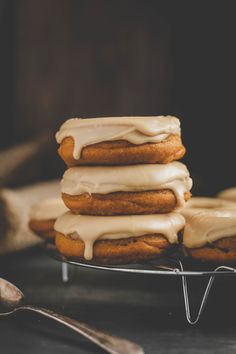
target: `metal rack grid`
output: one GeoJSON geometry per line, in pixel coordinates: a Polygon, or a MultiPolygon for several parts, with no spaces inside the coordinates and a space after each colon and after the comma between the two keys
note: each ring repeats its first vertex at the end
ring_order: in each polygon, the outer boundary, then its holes
{"type": "Polygon", "coordinates": [[[58,253],[55,246],[46,244],[46,248],[47,252],[50,256],[58,261],[62,262],[62,281],[65,283],[69,282],[70,275],[69,274],[69,265],[103,271],[117,272],[137,274],[155,275],[164,276],[177,276],[181,278],[185,310],[185,315],[188,322],[191,326],[197,324],[204,310],[211,289],[216,276],[217,277],[236,276],[236,268],[223,265],[207,269],[205,264],[203,268],[198,263],[199,269],[196,268],[196,264],[190,264],[184,261],[184,259],[180,260],[176,258],[163,258],[156,261],[152,261],[141,264],[136,264],[121,266],[117,266],[97,265],[70,260],[58,253]],[[189,298],[189,291],[188,278],[191,277],[210,277],[203,293],[199,308],[195,317],[192,314],[189,298]]]}

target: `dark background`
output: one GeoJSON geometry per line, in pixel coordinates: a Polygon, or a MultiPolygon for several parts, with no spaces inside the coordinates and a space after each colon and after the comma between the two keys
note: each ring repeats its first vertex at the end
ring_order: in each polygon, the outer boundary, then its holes
{"type": "MultiPolygon", "coordinates": [[[[24,141],[35,138],[42,133],[52,135],[66,118],[76,116],[85,117],[115,115],[148,115],[173,114],[181,118],[183,139],[188,151],[185,160],[194,179],[194,193],[213,194],[222,189],[236,184],[235,157],[235,132],[234,128],[235,112],[235,21],[234,2],[197,1],[107,0],[24,0],[18,1],[0,0],[0,42],[1,46],[0,67],[1,126],[0,133],[0,148],[3,149],[24,141]]],[[[65,167],[57,161],[56,144],[50,154],[50,169],[44,168],[37,175],[37,180],[60,176],[65,167]]]]}
{"type": "MultiPolygon", "coordinates": [[[[172,114],[181,117],[183,139],[188,151],[184,160],[188,166],[194,180],[194,193],[212,195],[222,189],[236,184],[235,157],[235,41],[236,27],[234,1],[126,0],[0,0],[0,184],[10,186],[61,176],[65,168],[56,153],[55,132],[66,118],[75,116],[140,115],[172,114]],[[20,174],[9,173],[2,178],[1,171],[8,170],[9,161],[2,157],[4,150],[30,140],[36,141],[40,137],[40,152],[31,162],[24,164],[20,174]]],[[[217,278],[199,326],[187,326],[180,277],[158,277],[107,273],[78,268],[69,286],[60,283],[60,264],[46,255],[44,250],[38,249],[0,258],[1,275],[21,288],[26,296],[26,302],[44,306],[73,317],[116,335],[122,336],[140,343],[148,354],[165,353],[221,354],[235,353],[236,343],[235,297],[236,291],[234,277],[217,278]]],[[[82,338],[50,321],[29,313],[22,313],[0,321],[1,344],[0,352],[5,354],[48,353],[66,354],[83,353],[101,353],[96,348],[82,338]]],[[[208,278],[194,277],[189,284],[190,305],[193,310],[198,309],[208,278]]]]}

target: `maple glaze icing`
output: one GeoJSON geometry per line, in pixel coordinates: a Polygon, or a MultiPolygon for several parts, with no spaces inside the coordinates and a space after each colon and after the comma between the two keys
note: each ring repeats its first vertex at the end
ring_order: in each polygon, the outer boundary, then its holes
{"type": "Polygon", "coordinates": [[[53,220],[57,218],[63,214],[68,211],[68,209],[63,202],[61,198],[49,198],[42,200],[32,205],[30,212],[30,216],[29,214],[31,220],[53,220]]]}
{"type": "Polygon", "coordinates": [[[72,137],[74,141],[74,147],[73,156],[75,159],[79,159],[83,147],[97,143],[107,141],[124,140],[134,144],[155,143],[163,141],[170,135],[180,135],[180,122],[178,118],[171,116],[143,116],[138,117],[118,117],[96,118],[80,119],[82,118],[73,118],[66,121],[60,128],[56,135],[56,139],[59,144],[67,137],[72,137]]]}
{"type": "Polygon", "coordinates": [[[94,193],[105,194],[115,192],[125,192],[129,191],[133,192],[157,190],[161,190],[165,189],[172,190],[176,197],[177,205],[181,208],[185,203],[184,194],[190,190],[192,186],[192,181],[185,165],[179,162],[172,162],[168,164],[151,164],[127,166],[115,166],[77,167],[69,168],[65,173],[61,182],[62,192],[71,195],[79,195],[85,193],[93,194],[94,193]]]}
{"type": "Polygon", "coordinates": [[[186,218],[186,223],[183,235],[183,243],[188,248],[198,248],[223,238],[227,237],[236,236],[236,203],[215,198],[196,197],[188,201],[180,213],[186,218]]]}
{"type": "Polygon", "coordinates": [[[73,239],[79,239],[83,241],[85,245],[84,256],[85,260],[91,260],[93,257],[93,246],[96,240],[103,239],[121,239],[133,237],[138,237],[150,234],[160,234],[167,238],[170,243],[176,243],[178,240],[178,232],[184,227],[185,223],[184,217],[178,213],[174,213],[154,215],[143,215],[121,216],[93,216],[75,215],[70,212],[68,212],[57,219],[54,227],[56,231],[72,238],[73,239]]]}

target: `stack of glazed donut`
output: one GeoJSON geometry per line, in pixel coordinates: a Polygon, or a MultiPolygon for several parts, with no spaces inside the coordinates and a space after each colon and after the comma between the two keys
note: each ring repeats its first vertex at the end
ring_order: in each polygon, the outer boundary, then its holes
{"type": "Polygon", "coordinates": [[[218,198],[195,197],[190,199],[192,182],[186,166],[176,161],[185,155],[185,150],[181,140],[180,123],[177,118],[169,116],[161,117],[123,117],[80,119],[70,119],[63,124],[56,136],[59,145],[59,154],[68,166],[61,183],[62,198],[45,199],[32,207],[29,227],[40,236],[56,243],[58,250],[67,257],[82,261],[105,264],[124,264],[157,258],[173,251],[179,251],[179,258],[184,255],[200,261],[224,264],[236,262],[236,188],[228,189],[218,194],[218,198]]]}
{"type": "Polygon", "coordinates": [[[126,264],[156,258],[173,249],[178,242],[179,236],[185,225],[185,220],[180,212],[191,195],[192,181],[185,165],[176,161],[185,155],[185,150],[181,140],[180,123],[177,118],[170,116],[122,117],[79,119],[69,119],[61,127],[56,136],[57,141],[60,145],[59,154],[68,167],[61,182],[62,198],[69,211],[57,218],[55,225],[55,243],[60,253],[67,257],[81,261],[103,264],[126,264]]]}

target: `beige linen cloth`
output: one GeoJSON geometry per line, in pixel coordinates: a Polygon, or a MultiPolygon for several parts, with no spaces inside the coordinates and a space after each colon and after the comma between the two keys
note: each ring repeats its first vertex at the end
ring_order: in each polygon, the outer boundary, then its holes
{"type": "Polygon", "coordinates": [[[9,185],[20,185],[25,184],[30,180],[39,180],[48,170],[47,166],[51,166],[56,171],[55,175],[59,175],[56,160],[57,155],[55,146],[52,146],[52,139],[44,135],[31,141],[0,152],[0,246],[0,256],[11,252],[18,251],[29,247],[35,245],[40,242],[40,238],[35,235],[28,227],[29,217],[29,212],[32,204],[41,200],[52,197],[58,197],[60,194],[60,184],[58,180],[33,184],[23,187],[13,189],[3,188],[9,185]],[[41,165],[46,161],[47,165],[41,165]]]}

